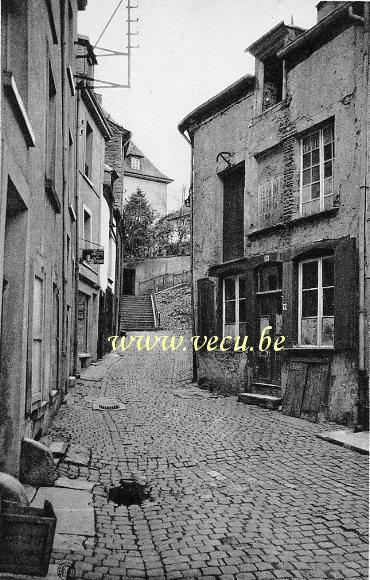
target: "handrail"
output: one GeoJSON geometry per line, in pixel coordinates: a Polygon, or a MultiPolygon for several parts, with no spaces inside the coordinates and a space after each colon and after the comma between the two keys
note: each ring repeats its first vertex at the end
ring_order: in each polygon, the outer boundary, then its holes
{"type": "Polygon", "coordinates": [[[154,321],[154,325],[156,329],[159,328],[160,324],[160,316],[156,303],[156,302],[154,297],[152,293],[151,296],[150,294],[152,306],[154,321]]]}
{"type": "Polygon", "coordinates": [[[139,294],[151,293],[154,294],[159,291],[170,288],[183,283],[190,282],[191,272],[187,270],[180,273],[166,273],[144,281],[138,283],[139,294]]]}

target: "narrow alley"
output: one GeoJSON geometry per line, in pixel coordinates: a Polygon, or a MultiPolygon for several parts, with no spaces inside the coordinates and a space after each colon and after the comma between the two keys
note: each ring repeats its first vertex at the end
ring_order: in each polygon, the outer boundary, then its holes
{"type": "Polygon", "coordinates": [[[56,534],[52,562],[60,577],[72,565],[71,577],[90,579],[148,578],[165,579],[190,578],[250,579],[287,578],[367,578],[367,515],[366,494],[367,457],[318,439],[315,434],[324,427],[238,402],[236,397],[218,397],[191,385],[190,353],[137,352],[133,349],[123,354],[111,353],[98,365],[89,368],[70,392],[50,431],[54,440],[65,441],[87,452],[86,461],[61,461],[58,471],[77,485],[80,478],[93,484],[92,490],[95,527],[94,535],[56,534]],[[110,488],[119,486],[121,479],[146,484],[147,495],[141,505],[118,505],[108,497],[110,488]],[[103,397],[118,400],[125,408],[92,410],[95,401],[103,397]]]}

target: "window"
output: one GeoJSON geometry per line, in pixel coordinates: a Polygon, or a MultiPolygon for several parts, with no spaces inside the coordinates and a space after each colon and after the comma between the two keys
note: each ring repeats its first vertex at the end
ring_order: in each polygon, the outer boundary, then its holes
{"type": "Polygon", "coordinates": [[[49,62],[48,75],[48,101],[46,127],[46,177],[54,182],[55,178],[56,143],[56,90],[52,70],[49,62]]]}
{"type": "Polygon", "coordinates": [[[43,295],[43,281],[40,277],[35,277],[34,282],[33,308],[32,327],[32,336],[33,340],[32,347],[32,395],[33,399],[40,399],[42,394],[43,374],[43,295]]]}
{"type": "Polygon", "coordinates": [[[229,261],[243,257],[244,252],[244,198],[245,172],[244,163],[225,172],[223,176],[223,193],[224,197],[223,202],[223,261],[229,261]]]}
{"type": "Polygon", "coordinates": [[[267,58],[263,61],[264,69],[263,92],[262,111],[267,110],[282,100],[283,86],[283,64],[280,58],[279,60],[276,56],[277,55],[267,58]]]}
{"type": "Polygon", "coordinates": [[[90,243],[92,239],[92,219],[90,211],[86,208],[84,208],[83,213],[83,235],[84,247],[88,249],[90,247],[90,243]]]}
{"type": "Polygon", "coordinates": [[[85,174],[91,181],[92,173],[92,169],[93,147],[93,131],[89,123],[86,121],[86,130],[85,153],[85,174]]]}
{"type": "Polygon", "coordinates": [[[334,346],[334,256],[302,261],[299,266],[299,346],[307,346],[330,347],[334,346]]]}
{"type": "Polygon", "coordinates": [[[271,178],[258,186],[258,228],[261,229],[281,222],[283,217],[283,183],[284,181],[283,176],[279,176],[271,178]]]}
{"type": "Polygon", "coordinates": [[[137,157],[131,157],[131,168],[136,170],[140,170],[141,168],[141,162],[139,158],[137,157]]]}
{"type": "Polygon", "coordinates": [[[224,316],[224,336],[228,335],[233,337],[239,335],[244,335],[246,328],[246,288],[245,279],[239,276],[226,278],[224,280],[224,290],[223,294],[224,298],[223,312],[224,316]]]}
{"type": "Polygon", "coordinates": [[[334,151],[334,126],[332,123],[304,137],[301,141],[301,215],[308,215],[334,207],[333,206],[333,173],[334,151]]]}

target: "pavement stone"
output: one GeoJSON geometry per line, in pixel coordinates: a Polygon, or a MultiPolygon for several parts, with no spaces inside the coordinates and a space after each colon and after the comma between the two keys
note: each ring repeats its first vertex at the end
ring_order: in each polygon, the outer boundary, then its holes
{"type": "Polygon", "coordinates": [[[282,415],[278,412],[238,403],[236,397],[203,397],[195,385],[183,379],[190,376],[191,352],[137,352],[129,350],[120,356],[109,357],[102,368],[90,367],[87,380],[79,380],[49,430],[49,435],[88,451],[89,462],[83,466],[61,461],[58,467],[60,477],[81,478],[94,484],[91,494],[95,518],[95,536],[53,550],[52,562],[76,562],[76,578],[96,579],[141,578],[164,580],[175,578],[209,578],[235,580],[272,578],[285,579],[367,578],[367,457],[317,438],[317,433],[335,429],[333,424],[316,425],[282,415]],[[147,482],[150,495],[140,506],[118,506],[108,499],[108,488],[119,485],[120,480],[135,478],[147,482]],[[91,412],[91,400],[103,397],[116,398],[126,406],[126,411],[105,410],[91,412]]]}

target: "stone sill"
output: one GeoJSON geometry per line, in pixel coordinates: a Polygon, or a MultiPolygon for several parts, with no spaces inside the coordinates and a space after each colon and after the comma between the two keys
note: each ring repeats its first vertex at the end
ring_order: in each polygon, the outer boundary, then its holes
{"type": "Polygon", "coordinates": [[[280,222],[251,232],[247,234],[248,238],[252,239],[257,237],[262,236],[279,229],[286,229],[304,223],[331,217],[337,214],[339,210],[339,206],[328,210],[324,210],[317,213],[305,216],[301,216],[294,218],[289,221],[285,222],[280,222]]]}

